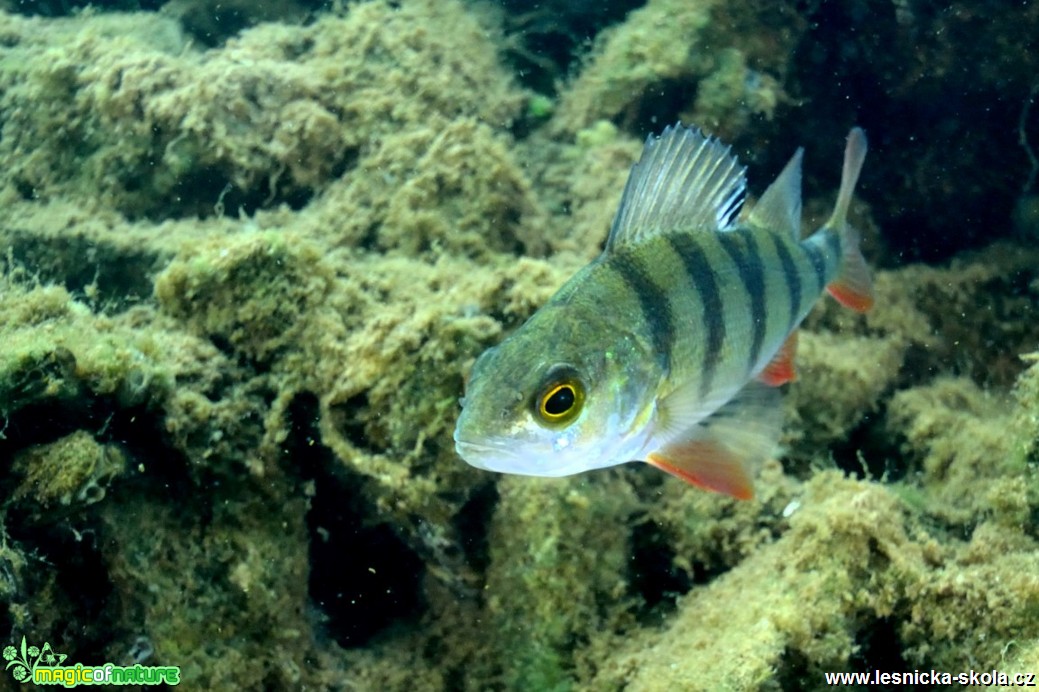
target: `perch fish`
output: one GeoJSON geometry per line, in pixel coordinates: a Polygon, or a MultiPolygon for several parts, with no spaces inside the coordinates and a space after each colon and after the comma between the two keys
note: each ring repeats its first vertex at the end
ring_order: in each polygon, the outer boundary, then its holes
{"type": "Polygon", "coordinates": [[[847,138],[841,184],[832,216],[817,232],[801,240],[801,148],[749,212],[737,219],[745,191],[745,170],[724,144],[680,123],[647,140],[639,161],[633,166],[602,254],[567,281],[545,305],[503,342],[481,354],[472,367],[454,437],[458,455],[477,468],[506,473],[555,477],[641,460],[703,488],[744,499],[752,497],[755,468],[774,452],[782,423],[778,386],[793,379],[798,327],[825,289],[844,306],[864,313],[874,302],[871,280],[856,233],[845,220],[867,148],[864,131],[853,128],[847,138]]]}

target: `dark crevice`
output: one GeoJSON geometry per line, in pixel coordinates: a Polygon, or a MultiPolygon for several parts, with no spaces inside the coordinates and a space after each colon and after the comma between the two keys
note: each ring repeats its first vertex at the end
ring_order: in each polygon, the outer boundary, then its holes
{"type": "Polygon", "coordinates": [[[174,10],[187,34],[206,47],[218,47],[244,30],[263,22],[278,21],[286,23],[305,23],[312,20],[316,13],[333,8],[334,0],[282,0],[278,2],[257,2],[253,0],[195,0],[190,3],[178,4],[174,10]]]}
{"type": "Polygon", "coordinates": [[[856,645],[851,649],[854,653],[849,661],[849,669],[856,671],[865,671],[880,670],[890,672],[907,672],[911,670],[901,654],[902,644],[899,635],[899,623],[892,618],[883,617],[876,620],[856,634],[856,645]]]}
{"type": "Polygon", "coordinates": [[[777,689],[788,690],[815,689],[823,672],[867,672],[878,670],[893,673],[902,673],[912,671],[900,653],[899,623],[891,618],[879,618],[865,625],[856,635],[855,644],[852,649],[853,653],[843,670],[832,670],[820,671],[803,651],[788,649],[782,654],[780,664],[776,666],[777,676],[775,681],[777,689]]]}
{"type": "Polygon", "coordinates": [[[335,428],[353,445],[358,449],[376,453],[381,450],[373,447],[366,428],[365,413],[369,405],[367,393],[361,392],[351,397],[344,402],[332,406],[330,412],[333,418],[335,428]]]}
{"type": "MultiPolygon", "coordinates": [[[[31,498],[11,499],[5,504],[4,526],[12,550],[26,550],[20,546],[32,546],[25,556],[29,564],[19,571],[5,559],[0,557],[0,578],[11,591],[11,603],[21,601],[60,612],[59,630],[35,633],[75,646],[62,651],[79,659],[103,661],[110,643],[124,634],[99,623],[114,622],[111,612],[120,608],[119,595],[113,592],[102,536],[100,514],[107,500],[89,504],[78,500],[69,505],[43,506],[31,498]]],[[[160,486],[165,496],[188,498],[193,496],[193,486],[187,474],[187,464],[165,439],[164,418],[146,405],[123,407],[115,398],[88,396],[81,387],[69,387],[78,393],[41,400],[18,408],[3,421],[6,426],[0,440],[0,458],[11,459],[21,450],[52,443],[80,430],[89,431],[99,444],[118,446],[128,461],[125,473],[109,480],[102,497],[148,493],[160,486]],[[148,474],[144,475],[134,471],[136,459],[146,460],[148,474]]],[[[0,475],[0,492],[9,499],[23,479],[9,472],[0,475]]],[[[0,621],[0,635],[33,636],[32,632],[14,632],[8,608],[0,621]]],[[[31,621],[21,626],[40,624],[31,621]]]]}
{"type": "Polygon", "coordinates": [[[31,267],[35,278],[44,284],[53,283],[62,285],[73,294],[84,296],[89,292],[94,302],[106,313],[118,312],[151,296],[153,288],[151,277],[160,259],[154,252],[100,242],[81,235],[73,234],[47,237],[35,236],[31,232],[12,229],[9,233],[11,239],[10,248],[15,262],[25,267],[31,267]]]}
{"type": "Polygon", "coordinates": [[[818,688],[819,675],[811,670],[809,659],[800,651],[792,649],[785,649],[781,655],[779,664],[774,668],[776,676],[773,682],[777,690],[805,690],[818,688]]]}
{"type": "Polygon", "coordinates": [[[866,478],[888,482],[897,482],[905,477],[910,469],[904,460],[904,455],[898,447],[898,440],[893,439],[883,424],[885,410],[867,413],[855,428],[850,431],[846,437],[832,446],[830,452],[837,468],[855,478],[866,478]],[[868,456],[861,453],[864,449],[869,451],[868,456]]]}
{"type": "Polygon", "coordinates": [[[425,609],[422,588],[424,565],[419,556],[404,543],[387,523],[371,524],[367,518],[375,515],[364,496],[364,479],[342,470],[339,462],[327,448],[315,443],[319,438],[317,401],[312,395],[300,395],[292,405],[290,415],[293,438],[288,444],[289,467],[297,469],[303,478],[314,481],[315,490],[307,517],[310,552],[309,594],[312,602],[325,615],[324,632],[344,648],[362,647],[375,637],[395,627],[417,620],[425,609]]]}
{"type": "Polygon", "coordinates": [[[557,87],[572,69],[576,61],[592,44],[596,36],[604,29],[623,20],[631,11],[644,5],[646,0],[543,0],[537,3],[524,0],[504,0],[505,58],[523,85],[541,94],[554,94],[557,87]]]}
{"type": "Polygon", "coordinates": [[[465,503],[453,519],[455,532],[460,538],[467,565],[480,574],[485,574],[490,562],[488,528],[491,524],[491,519],[499,498],[496,485],[489,481],[475,492],[471,498],[465,503]]]}
{"type": "Polygon", "coordinates": [[[25,201],[33,201],[36,197],[36,190],[34,185],[30,182],[19,177],[19,178],[14,179],[13,184],[20,198],[25,201]]]}
{"type": "Polygon", "coordinates": [[[87,7],[108,11],[156,11],[169,1],[167,0],[18,0],[9,7],[5,6],[5,9],[24,15],[51,17],[69,16],[87,7]]]}
{"type": "Polygon", "coordinates": [[[374,637],[395,625],[414,620],[425,610],[421,592],[422,561],[396,535],[388,525],[364,526],[364,515],[343,505],[337,487],[320,482],[307,518],[311,534],[309,594],[312,601],[326,616],[325,632],[344,648],[363,647],[374,637]]]}
{"type": "Polygon", "coordinates": [[[698,579],[675,565],[675,552],[668,539],[653,522],[645,522],[635,526],[632,532],[632,543],[629,577],[630,588],[641,600],[639,618],[646,622],[655,622],[674,611],[678,597],[688,592],[698,579]]]}
{"type": "MultiPolygon", "coordinates": [[[[61,612],[61,623],[53,623],[60,629],[48,633],[34,633],[39,636],[53,637],[62,642],[74,642],[76,656],[84,660],[105,660],[105,646],[110,642],[111,630],[96,625],[104,620],[112,594],[112,587],[94,526],[98,523],[94,512],[88,510],[80,513],[73,529],[68,521],[41,523],[35,522],[21,510],[10,510],[7,519],[10,539],[14,545],[32,546],[31,565],[25,572],[27,578],[21,586],[21,593],[34,607],[56,609],[61,612]]],[[[34,632],[12,631],[10,635],[32,637],[34,632]]]]}
{"type": "Polygon", "coordinates": [[[633,110],[620,113],[614,120],[619,127],[643,139],[648,133],[660,133],[665,126],[674,124],[679,118],[665,115],[678,113],[695,101],[697,88],[696,83],[686,79],[666,80],[653,84],[639,99],[635,100],[633,110]]]}
{"type": "MultiPolygon", "coordinates": [[[[260,210],[284,204],[296,211],[301,209],[313,198],[314,190],[308,187],[295,187],[286,184],[274,189],[271,182],[277,179],[273,174],[249,189],[243,189],[228,182],[229,174],[217,167],[208,167],[189,172],[174,183],[169,191],[156,195],[155,191],[134,200],[142,207],[136,211],[149,220],[157,222],[169,219],[188,218],[209,218],[220,216],[231,218],[250,217],[260,210]]],[[[129,218],[134,219],[133,210],[125,209],[129,218]]]]}

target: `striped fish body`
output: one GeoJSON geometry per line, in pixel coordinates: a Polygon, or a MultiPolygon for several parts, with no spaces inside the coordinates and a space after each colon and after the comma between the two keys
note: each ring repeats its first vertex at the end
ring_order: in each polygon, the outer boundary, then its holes
{"type": "Polygon", "coordinates": [[[561,290],[554,300],[573,301],[573,292],[587,292],[587,298],[573,308],[575,320],[587,319],[580,311],[615,313],[614,323],[626,323],[656,356],[662,377],[656,395],[663,398],[679,388],[695,387],[706,416],[764,370],[814,305],[840,266],[839,236],[825,229],[802,242],[771,230],[743,226],[724,233],[677,232],[653,237],[638,245],[624,248],[600,259],[561,290]]]}
{"type": "Polygon", "coordinates": [[[563,475],[640,459],[699,486],[742,498],[751,497],[753,468],[771,453],[781,425],[777,386],[792,379],[797,328],[825,288],[847,306],[864,311],[872,302],[870,279],[855,235],[844,220],[866,149],[860,129],[850,134],[838,204],[829,222],[807,239],[800,240],[800,150],[741,223],[734,221],[745,187],[743,170],[724,146],[680,125],[647,142],[643,156],[633,169],[603,254],[569,280],[529,321],[501,344],[485,353],[474,365],[455,435],[457,451],[469,463],[489,470],[547,476],[563,475]]]}

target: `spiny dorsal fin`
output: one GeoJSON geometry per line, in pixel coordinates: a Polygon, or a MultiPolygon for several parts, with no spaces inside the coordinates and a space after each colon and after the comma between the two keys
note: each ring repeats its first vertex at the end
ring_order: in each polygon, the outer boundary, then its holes
{"type": "Polygon", "coordinates": [[[730,152],[730,148],[692,128],[685,128],[680,123],[665,129],[659,138],[648,137],[640,161],[633,166],[606,244],[607,253],[615,247],[636,243],[656,234],[677,231],[717,231],[729,229],[742,201],[745,188],[745,170],[730,152]]]}
{"type": "Polygon", "coordinates": [[[800,240],[801,212],[802,207],[801,192],[801,166],[803,155],[803,149],[799,147],[783,170],[754,206],[747,218],[750,225],[786,234],[795,240],[800,240]]]}

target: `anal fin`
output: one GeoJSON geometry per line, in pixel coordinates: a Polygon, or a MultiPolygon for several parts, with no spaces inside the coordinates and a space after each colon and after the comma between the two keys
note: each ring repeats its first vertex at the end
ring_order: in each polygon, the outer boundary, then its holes
{"type": "Polygon", "coordinates": [[[738,499],[749,499],[753,497],[753,477],[759,465],[773,452],[781,425],[781,410],[778,390],[761,382],[751,381],[727,403],[710,416],[648,455],[647,462],[701,488],[725,494],[738,499]]]}
{"type": "Polygon", "coordinates": [[[840,304],[857,312],[864,313],[871,309],[875,301],[873,289],[868,267],[859,249],[857,239],[844,241],[848,244],[843,257],[841,274],[825,288],[830,295],[837,300],[840,304]]]}
{"type": "Polygon", "coordinates": [[[768,385],[775,387],[796,380],[796,373],[794,365],[798,338],[798,331],[796,330],[791,333],[775,355],[758,376],[759,380],[768,385]]]}

